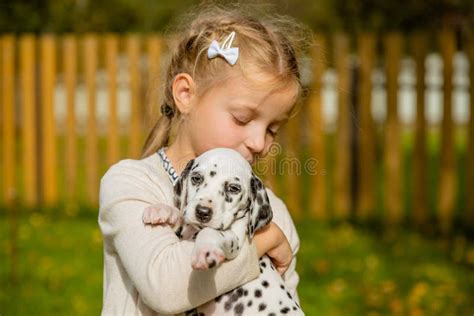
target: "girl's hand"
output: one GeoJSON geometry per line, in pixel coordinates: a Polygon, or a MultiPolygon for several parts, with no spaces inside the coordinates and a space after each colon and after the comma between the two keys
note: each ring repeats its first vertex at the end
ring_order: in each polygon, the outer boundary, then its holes
{"type": "Polygon", "coordinates": [[[279,227],[274,223],[272,222],[256,232],[253,240],[256,244],[257,251],[259,258],[265,254],[269,256],[281,276],[288,268],[293,257],[290,245],[286,237],[279,227]]]}

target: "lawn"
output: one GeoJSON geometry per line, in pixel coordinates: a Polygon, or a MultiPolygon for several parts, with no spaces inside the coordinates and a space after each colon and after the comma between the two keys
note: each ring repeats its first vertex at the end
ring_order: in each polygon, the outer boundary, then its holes
{"type": "MultiPolygon", "coordinates": [[[[460,236],[444,239],[434,237],[428,238],[409,230],[387,233],[375,226],[370,228],[348,223],[321,223],[307,220],[297,223],[301,244],[297,269],[301,276],[299,293],[302,305],[307,315],[472,315],[474,311],[474,242],[460,236]]],[[[96,214],[90,211],[53,216],[54,211],[32,213],[22,209],[18,214],[16,284],[11,283],[11,218],[1,215],[0,220],[0,255],[3,259],[0,269],[0,315],[96,315],[100,313],[102,296],[102,238],[98,228],[96,214]]]]}

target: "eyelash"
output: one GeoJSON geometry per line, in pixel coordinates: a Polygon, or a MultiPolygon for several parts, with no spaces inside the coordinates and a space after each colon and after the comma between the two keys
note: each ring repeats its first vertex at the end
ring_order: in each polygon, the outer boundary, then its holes
{"type": "Polygon", "coordinates": [[[243,126],[245,125],[249,122],[245,122],[241,121],[234,116],[233,117],[234,120],[238,125],[243,126]]]}
{"type": "MultiPolygon", "coordinates": [[[[238,120],[234,115],[233,117],[234,121],[240,126],[244,126],[249,122],[245,122],[238,120]]],[[[267,131],[272,137],[276,137],[277,133],[277,131],[273,131],[269,129],[267,129],[267,131]]]]}
{"type": "Polygon", "coordinates": [[[272,137],[276,137],[277,133],[277,131],[273,131],[269,129],[268,130],[268,131],[272,137]]]}

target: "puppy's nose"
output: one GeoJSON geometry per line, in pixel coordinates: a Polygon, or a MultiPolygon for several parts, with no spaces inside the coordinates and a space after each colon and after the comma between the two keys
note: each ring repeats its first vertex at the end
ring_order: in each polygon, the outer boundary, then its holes
{"type": "Polygon", "coordinates": [[[196,217],[200,222],[205,223],[209,222],[211,220],[212,214],[212,210],[210,207],[200,206],[202,205],[197,205],[195,211],[196,217]]]}

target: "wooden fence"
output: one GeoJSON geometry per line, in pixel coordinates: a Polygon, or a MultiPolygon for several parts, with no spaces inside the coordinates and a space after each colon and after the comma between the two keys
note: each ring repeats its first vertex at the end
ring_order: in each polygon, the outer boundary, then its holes
{"type": "MultiPolygon", "coordinates": [[[[315,34],[316,44],[312,52],[310,92],[298,115],[292,120],[277,139],[285,149],[263,161],[267,166],[295,156],[300,167],[312,157],[317,166],[316,171],[284,172],[269,168],[263,175],[270,186],[284,198],[292,214],[298,218],[304,217],[346,219],[353,216],[362,220],[374,217],[382,208],[384,221],[389,225],[397,225],[404,217],[402,125],[397,114],[400,63],[403,56],[410,55],[416,64],[416,121],[414,127],[413,172],[409,174],[413,197],[408,216],[410,221],[421,225],[430,220],[427,141],[427,126],[425,118],[425,58],[433,48],[441,53],[443,64],[443,115],[441,129],[440,163],[436,169],[439,174],[434,213],[442,231],[449,232],[452,228],[459,182],[453,132],[455,128],[452,117],[453,55],[458,49],[453,32],[445,31],[433,38],[425,34],[403,35],[399,33],[390,33],[378,38],[373,34],[363,34],[353,39],[344,34],[326,36],[315,34]],[[325,123],[322,113],[322,76],[331,64],[337,73],[337,128],[332,137],[333,156],[328,159],[328,135],[322,127],[325,123]],[[371,113],[372,74],[379,61],[385,72],[386,120],[379,130],[371,113]],[[377,148],[382,148],[383,182],[377,175],[377,148]],[[381,207],[376,200],[381,184],[384,192],[381,207]],[[354,56],[358,56],[357,68],[352,61],[354,56]]],[[[17,203],[26,207],[87,204],[97,206],[99,179],[108,166],[123,158],[137,158],[149,125],[145,123],[145,104],[156,102],[158,96],[145,87],[159,87],[160,57],[164,54],[163,41],[158,35],[125,35],[109,34],[18,36],[6,34],[0,36],[1,180],[1,204],[10,206],[17,203]],[[120,56],[126,56],[130,105],[128,122],[118,122],[118,61],[120,56]],[[97,75],[100,70],[106,73],[107,121],[98,123],[95,113],[97,109],[97,75]],[[78,131],[76,91],[79,83],[84,84],[87,97],[87,120],[84,133],[78,131]],[[64,86],[66,115],[60,124],[55,115],[55,88],[59,80],[64,86]],[[81,185],[85,193],[81,198],[81,185]],[[125,143],[129,152],[123,151],[125,143]]],[[[462,37],[460,48],[468,57],[470,68],[470,117],[468,125],[464,181],[466,198],[460,216],[464,222],[474,225],[474,78],[474,38],[462,37]]]]}

